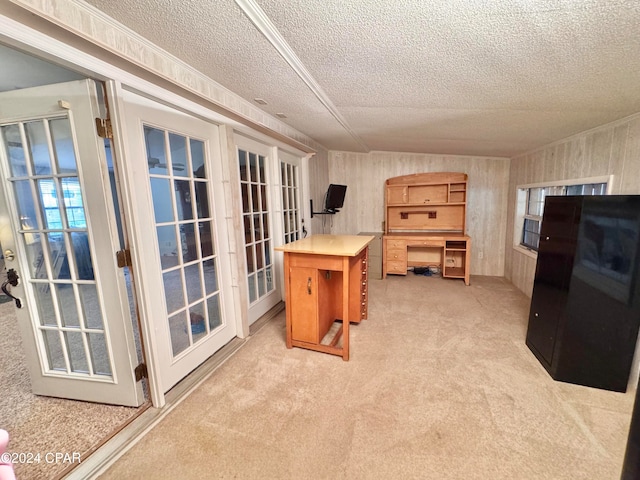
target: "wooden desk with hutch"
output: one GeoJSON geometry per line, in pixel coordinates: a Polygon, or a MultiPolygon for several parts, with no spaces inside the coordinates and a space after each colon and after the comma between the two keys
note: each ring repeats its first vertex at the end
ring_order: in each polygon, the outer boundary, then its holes
{"type": "Polygon", "coordinates": [[[421,173],[390,178],[385,183],[385,233],[383,237],[383,279],[389,274],[406,275],[410,267],[432,266],[437,265],[445,278],[460,278],[469,286],[471,239],[465,232],[467,192],[467,175],[463,173],[445,172],[421,173]]]}
{"type": "Polygon", "coordinates": [[[315,235],[277,247],[276,250],[284,252],[284,264],[286,307],[286,348],[299,347],[341,356],[345,361],[349,361],[349,322],[357,323],[367,318],[368,296],[367,260],[368,246],[374,236],[353,235],[315,235]],[[342,323],[333,336],[327,335],[338,318],[342,323]]]}

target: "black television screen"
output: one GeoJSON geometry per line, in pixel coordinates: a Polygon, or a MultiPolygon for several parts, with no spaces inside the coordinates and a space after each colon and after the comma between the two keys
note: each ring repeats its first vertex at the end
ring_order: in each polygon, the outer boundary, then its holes
{"type": "Polygon", "coordinates": [[[343,207],[346,190],[348,186],[344,185],[330,184],[327,191],[325,201],[325,205],[324,209],[328,212],[336,212],[338,209],[343,207]]]}

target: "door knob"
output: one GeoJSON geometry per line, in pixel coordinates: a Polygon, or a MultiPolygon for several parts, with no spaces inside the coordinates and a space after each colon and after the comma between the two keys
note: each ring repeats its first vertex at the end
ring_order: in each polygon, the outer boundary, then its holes
{"type": "Polygon", "coordinates": [[[12,295],[8,289],[8,284],[14,287],[18,285],[19,278],[16,271],[12,268],[7,271],[7,279],[0,287],[3,293],[14,300],[17,308],[22,308],[22,304],[20,299],[12,295]]]}
{"type": "Polygon", "coordinates": [[[4,251],[4,258],[10,261],[13,261],[15,257],[15,255],[13,251],[9,249],[8,249],[4,251]]]}

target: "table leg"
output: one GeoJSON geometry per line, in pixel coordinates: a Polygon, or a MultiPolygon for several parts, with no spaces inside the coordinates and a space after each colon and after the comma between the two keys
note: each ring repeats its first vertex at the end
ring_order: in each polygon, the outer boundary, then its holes
{"type": "Polygon", "coordinates": [[[349,361],[349,337],[350,323],[349,318],[350,294],[350,257],[345,256],[343,259],[343,264],[342,268],[343,274],[342,309],[343,331],[343,361],[349,361]]]}
{"type": "Polygon", "coordinates": [[[285,251],[284,258],[284,265],[285,287],[285,301],[286,331],[286,347],[289,349],[293,348],[292,341],[292,320],[291,316],[292,306],[286,304],[287,302],[291,302],[290,273],[290,262],[289,253],[285,251]]]}

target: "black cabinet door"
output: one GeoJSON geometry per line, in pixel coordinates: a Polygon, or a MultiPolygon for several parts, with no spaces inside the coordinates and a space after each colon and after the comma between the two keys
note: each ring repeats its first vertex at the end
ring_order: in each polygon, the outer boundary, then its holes
{"type": "MultiPolygon", "coordinates": [[[[555,245],[550,241],[540,248],[529,317],[527,336],[527,343],[548,371],[551,367],[556,342],[561,329],[561,319],[567,299],[567,292],[571,274],[573,258],[561,252],[565,247],[555,245]]],[[[567,239],[561,243],[570,243],[567,239]]]]}
{"type": "Polygon", "coordinates": [[[551,196],[545,198],[545,204],[541,229],[541,245],[543,239],[553,241],[557,238],[572,239],[576,239],[578,233],[582,203],[582,197],[568,196],[559,197],[551,196]]]}
{"type": "Polygon", "coordinates": [[[556,342],[562,326],[561,320],[568,291],[573,263],[578,225],[576,218],[581,205],[570,197],[553,198],[556,202],[548,202],[545,208],[540,240],[526,342],[529,347],[547,370],[551,370],[556,342]]]}
{"type": "Polygon", "coordinates": [[[532,300],[526,340],[526,343],[532,351],[547,370],[551,368],[556,337],[556,334],[559,322],[559,312],[557,307],[557,303],[549,298],[555,296],[554,291],[548,291],[542,286],[532,300]]]}

